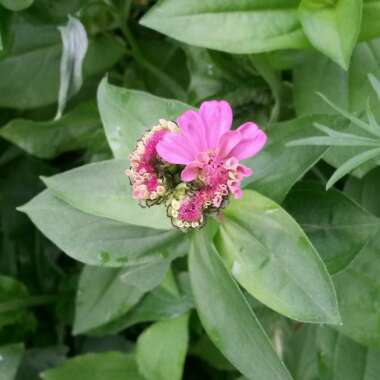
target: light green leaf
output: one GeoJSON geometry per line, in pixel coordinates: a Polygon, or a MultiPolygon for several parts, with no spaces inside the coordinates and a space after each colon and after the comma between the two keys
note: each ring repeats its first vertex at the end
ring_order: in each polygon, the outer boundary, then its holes
{"type": "Polygon", "coordinates": [[[360,252],[368,242],[371,237],[380,227],[380,220],[366,211],[338,190],[332,189],[327,193],[323,185],[312,182],[306,183],[301,183],[293,188],[286,200],[284,206],[302,227],[317,249],[327,266],[330,273],[335,273],[344,269],[360,252]]]}
{"type": "Polygon", "coordinates": [[[105,77],[99,86],[98,93],[98,106],[103,124],[109,144],[116,158],[126,158],[130,154],[143,134],[154,126],[158,124],[159,119],[175,120],[183,112],[191,108],[190,106],[175,100],[170,100],[154,96],[150,94],[134,90],[127,89],[110,85],[105,77]]]}
{"type": "Polygon", "coordinates": [[[128,178],[125,174],[125,170],[131,165],[128,159],[120,159],[94,163],[82,166],[58,175],[42,179],[48,188],[53,191],[55,195],[79,210],[94,215],[114,220],[119,222],[146,227],[164,230],[174,229],[171,225],[170,220],[166,215],[166,211],[163,206],[157,206],[150,208],[142,208],[132,196],[131,186],[128,178]]]}
{"type": "Polygon", "coordinates": [[[63,365],[43,372],[41,376],[43,380],[103,380],[107,379],[118,380],[145,380],[138,372],[134,356],[130,354],[125,354],[118,352],[106,352],[104,353],[88,354],[75,357],[75,358],[67,360],[63,365]]]}
{"type": "Polygon", "coordinates": [[[368,77],[371,83],[371,84],[377,95],[379,100],[380,100],[380,82],[378,78],[374,75],[373,74],[369,74],[368,77]]]}
{"type": "Polygon", "coordinates": [[[302,48],[308,45],[298,20],[297,13],[298,0],[254,0],[248,2],[244,0],[236,0],[232,2],[227,0],[211,0],[206,3],[202,0],[194,0],[190,2],[179,2],[175,0],[162,0],[146,14],[140,22],[143,25],[186,43],[192,45],[234,53],[254,53],[289,48],[302,48]]]}
{"type": "Polygon", "coordinates": [[[269,340],[240,289],[230,275],[216,251],[206,239],[202,231],[192,235],[192,243],[189,255],[189,265],[191,282],[196,305],[199,316],[206,331],[216,346],[237,369],[249,379],[254,380],[258,379],[273,380],[290,380],[291,376],[281,361],[277,356],[269,340]]]}
{"type": "Polygon", "coordinates": [[[23,119],[13,119],[0,130],[0,136],[17,145],[29,153],[43,159],[53,158],[65,152],[74,150],[87,148],[94,137],[102,133],[101,124],[96,105],[92,102],[82,103],[71,111],[64,115],[61,119],[52,121],[38,121],[23,119]]]}
{"type": "Polygon", "coordinates": [[[232,201],[225,211],[225,218],[215,242],[233,276],[250,293],[261,302],[278,312],[290,318],[306,322],[340,324],[340,319],[334,287],[324,264],[316,251],[298,224],[277,204],[256,192],[245,191],[243,198],[237,201],[232,201]]]}
{"type": "Polygon", "coordinates": [[[79,211],[54,196],[51,191],[46,190],[19,209],[26,213],[37,227],[53,242],[68,255],[79,261],[90,265],[116,267],[139,264],[155,260],[162,247],[167,247],[170,243],[179,242],[185,242],[179,232],[145,228],[116,222],[109,219],[96,217],[79,211]]]}
{"type": "Polygon", "coordinates": [[[380,25],[378,21],[380,17],[380,0],[363,0],[363,19],[361,31],[360,36],[360,40],[369,40],[376,37],[380,36],[380,25]]]}
{"type": "Polygon", "coordinates": [[[380,147],[375,149],[367,150],[353,157],[347,161],[337,169],[329,180],[326,185],[327,190],[333,186],[337,182],[346,175],[353,171],[362,165],[373,159],[380,157],[380,147]]]}
{"type": "Polygon", "coordinates": [[[170,261],[161,256],[157,256],[156,260],[129,268],[123,268],[119,269],[85,266],[80,277],[76,301],[76,309],[73,330],[74,334],[78,334],[98,328],[126,314],[141,298],[145,293],[158,286],[169,267],[170,261]]]}
{"type": "Polygon", "coordinates": [[[4,6],[6,8],[12,11],[20,11],[25,9],[29,7],[33,4],[34,0],[0,0],[0,4],[4,6]]]}
{"type": "Polygon", "coordinates": [[[189,337],[188,330],[188,323],[189,315],[185,314],[175,319],[167,320],[158,322],[145,329],[139,337],[137,341],[136,358],[140,372],[143,374],[146,380],[181,380],[183,372],[189,337]]]}
{"type": "Polygon", "coordinates": [[[12,345],[0,346],[0,380],[14,380],[16,376],[17,371],[22,359],[23,355],[24,348],[22,344],[10,344],[12,345]]]}
{"type": "Polygon", "coordinates": [[[319,1],[313,0],[302,0],[299,9],[299,16],[305,33],[313,46],[336,62],[346,70],[348,69],[352,52],[355,46],[360,32],[362,15],[362,0],[332,0],[319,1]]]}
{"type": "Polygon", "coordinates": [[[58,99],[58,106],[57,113],[55,118],[58,119],[61,117],[67,102],[71,96],[75,95],[79,91],[83,84],[82,69],[83,62],[88,48],[88,39],[86,31],[82,23],[77,19],[69,15],[68,19],[68,23],[64,26],[58,28],[60,32],[62,41],[63,48],[60,65],[60,83],[58,99]]]}
{"type": "Polygon", "coordinates": [[[316,130],[313,126],[314,122],[317,120],[323,123],[334,124],[334,120],[327,117],[304,117],[288,121],[274,124],[266,131],[268,135],[268,142],[263,151],[258,155],[246,161],[245,164],[253,170],[253,175],[245,182],[248,188],[254,189],[280,203],[283,201],[286,195],[295,183],[302,178],[305,173],[318,162],[326,151],[327,147],[312,146],[287,147],[287,143],[302,138],[307,138],[316,135],[316,130]]]}

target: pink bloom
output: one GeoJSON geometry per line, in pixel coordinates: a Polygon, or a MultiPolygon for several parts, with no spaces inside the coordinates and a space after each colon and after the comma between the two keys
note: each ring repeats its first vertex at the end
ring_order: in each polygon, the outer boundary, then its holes
{"type": "MultiPolygon", "coordinates": [[[[163,160],[172,164],[186,165],[181,174],[181,179],[185,182],[200,181],[210,192],[210,188],[215,193],[223,185],[230,192],[237,198],[242,197],[241,184],[243,178],[252,175],[251,170],[239,162],[255,155],[264,147],[267,140],[266,134],[252,122],[246,122],[235,130],[231,130],[232,124],[232,110],[228,102],[212,100],[201,103],[199,112],[191,110],[185,112],[176,120],[180,128],[178,132],[174,131],[166,133],[156,146],[156,151],[163,160]]],[[[223,200],[223,195],[211,200],[215,205],[223,200]]]]}

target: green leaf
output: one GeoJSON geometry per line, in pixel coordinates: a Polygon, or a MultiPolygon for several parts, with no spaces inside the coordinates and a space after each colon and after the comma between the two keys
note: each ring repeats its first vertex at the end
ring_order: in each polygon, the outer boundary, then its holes
{"type": "Polygon", "coordinates": [[[189,315],[185,314],[177,318],[158,322],[145,329],[139,337],[137,341],[136,356],[138,367],[146,380],[181,380],[183,372],[189,337],[188,330],[188,323],[189,315]]]}
{"type": "Polygon", "coordinates": [[[361,27],[362,11],[363,4],[361,0],[330,1],[302,0],[299,9],[299,16],[305,33],[313,46],[336,62],[346,70],[348,69],[351,56],[357,41],[361,27]]]}
{"type": "Polygon", "coordinates": [[[362,165],[373,159],[380,157],[380,148],[376,148],[361,153],[353,157],[347,161],[337,169],[329,180],[326,185],[327,190],[333,186],[337,182],[346,175],[353,171],[362,165]]]}
{"type": "Polygon", "coordinates": [[[139,264],[157,259],[156,255],[164,248],[181,237],[181,242],[185,242],[179,232],[145,228],[116,222],[109,219],[96,217],[79,211],[54,196],[51,191],[46,190],[19,209],[26,213],[37,227],[52,241],[68,255],[79,261],[90,265],[116,267],[139,264]]]}
{"type": "Polygon", "coordinates": [[[41,376],[43,380],[65,380],[69,379],[74,380],[103,380],[107,379],[118,380],[145,380],[138,372],[134,356],[130,354],[125,354],[118,352],[107,352],[105,353],[89,354],[78,356],[72,359],[67,360],[63,365],[43,372],[41,376]]]}
{"type": "Polygon", "coordinates": [[[151,292],[144,296],[137,306],[131,310],[128,314],[108,324],[97,330],[97,333],[102,335],[107,334],[115,334],[138,323],[159,321],[173,319],[189,311],[193,306],[192,299],[188,294],[171,290],[165,284],[166,280],[164,280],[162,284],[151,292]]]}
{"type": "Polygon", "coordinates": [[[162,206],[157,206],[150,208],[142,208],[132,196],[131,186],[128,178],[125,174],[125,170],[129,168],[130,164],[128,159],[118,159],[89,164],[48,178],[44,177],[43,181],[54,194],[72,206],[83,212],[125,223],[164,230],[173,229],[169,219],[166,215],[166,209],[162,206]]]}
{"type": "Polygon", "coordinates": [[[142,92],[114,86],[109,84],[105,77],[99,86],[98,93],[98,106],[103,124],[109,144],[116,158],[126,158],[136,146],[137,142],[145,132],[158,123],[159,119],[175,120],[183,112],[191,108],[191,106],[175,100],[170,100],[158,97],[142,92]]]}
{"type": "Polygon", "coordinates": [[[168,268],[170,261],[158,255],[156,260],[129,268],[123,268],[117,269],[86,266],[83,270],[80,277],[76,300],[76,309],[73,330],[74,334],[78,334],[95,329],[114,320],[127,313],[141,298],[144,294],[159,285],[168,268]]]}
{"type": "Polygon", "coordinates": [[[12,11],[20,11],[25,9],[29,7],[33,4],[34,0],[0,0],[0,4],[6,8],[12,11]]]}
{"type": "Polygon", "coordinates": [[[336,328],[345,335],[364,345],[380,348],[379,312],[380,298],[380,283],[378,274],[380,270],[380,265],[378,257],[380,248],[380,235],[378,230],[373,235],[366,245],[360,250],[353,261],[342,271],[333,276],[335,286],[337,291],[343,325],[336,328]]]}
{"type": "Polygon", "coordinates": [[[60,118],[66,106],[67,101],[81,89],[83,83],[82,68],[83,63],[88,47],[88,39],[86,31],[82,23],[77,19],[71,16],[68,16],[68,22],[66,26],[58,27],[61,35],[63,48],[60,65],[60,83],[58,99],[58,107],[56,116],[56,120],[60,118]]]}
{"type": "Polygon", "coordinates": [[[373,74],[369,74],[368,77],[371,83],[371,84],[377,95],[379,100],[380,100],[380,82],[378,78],[374,75],[373,74]]]}
{"type": "Polygon", "coordinates": [[[22,283],[17,280],[13,278],[8,276],[0,275],[0,329],[1,329],[7,326],[20,323],[25,314],[25,309],[21,307],[13,307],[15,301],[25,298],[29,295],[26,287],[22,283]]]}
{"type": "MultiPolygon", "coordinates": [[[[58,31],[54,25],[31,22],[30,19],[20,13],[13,17],[13,22],[11,26],[12,43],[8,53],[0,58],[0,106],[19,109],[32,109],[57,102],[59,88],[59,71],[61,52],[61,43],[58,31]]],[[[124,54],[124,48],[115,37],[107,35],[99,35],[89,40],[89,47],[83,67],[83,74],[85,79],[105,71],[117,62],[124,54]]]]}
{"type": "Polygon", "coordinates": [[[248,188],[254,189],[280,203],[283,201],[286,195],[295,183],[302,178],[305,173],[318,162],[326,151],[327,147],[307,146],[287,147],[287,143],[299,139],[315,136],[316,131],[313,127],[314,122],[317,120],[321,122],[334,124],[334,120],[327,117],[304,117],[296,119],[274,124],[266,131],[268,135],[268,142],[263,151],[258,155],[246,161],[245,164],[253,170],[253,175],[245,182],[248,188]]]}
{"type": "Polygon", "coordinates": [[[357,201],[360,205],[373,214],[380,217],[380,199],[378,195],[378,190],[380,187],[380,168],[376,168],[360,180],[353,177],[349,177],[345,185],[344,192],[353,199],[357,201]]]}
{"type": "Polygon", "coordinates": [[[203,232],[198,232],[192,235],[192,243],[189,255],[189,265],[191,282],[197,310],[203,325],[210,338],[218,348],[235,367],[249,379],[283,380],[292,378],[276,354],[269,340],[240,289],[230,275],[216,251],[205,238],[203,232]]]}
{"type": "Polygon", "coordinates": [[[330,273],[335,273],[344,269],[360,252],[368,242],[371,237],[380,226],[380,220],[375,217],[362,208],[341,192],[334,189],[326,192],[324,186],[317,183],[310,182],[308,183],[301,183],[293,188],[286,200],[284,206],[292,215],[305,231],[321,255],[328,268],[330,273]]]}
{"type": "Polygon", "coordinates": [[[363,0],[363,18],[361,31],[360,36],[360,40],[369,40],[376,37],[380,36],[380,25],[378,21],[380,16],[380,0],[363,0]]]}
{"type": "Polygon", "coordinates": [[[0,380],[14,380],[16,376],[17,371],[22,359],[24,348],[22,344],[10,344],[12,345],[0,346],[0,380]]]}
{"type": "Polygon", "coordinates": [[[40,121],[36,121],[24,119],[13,119],[2,128],[0,130],[0,136],[15,144],[29,153],[43,159],[48,159],[53,158],[65,152],[80,149],[84,149],[88,147],[92,138],[102,133],[101,124],[96,105],[92,102],[82,103],[58,120],[40,121]]]}
{"type": "Polygon", "coordinates": [[[340,324],[340,319],[335,292],[331,279],[322,260],[298,224],[277,204],[256,192],[245,191],[243,198],[238,201],[232,201],[225,211],[225,218],[221,226],[220,232],[215,242],[233,276],[246,290],[261,302],[278,312],[290,318],[306,322],[340,324]]]}
{"type": "Polygon", "coordinates": [[[368,73],[373,73],[378,79],[380,73],[378,69],[380,64],[380,39],[376,39],[365,43],[358,44],[354,50],[351,61],[350,67],[347,72],[326,57],[318,53],[309,53],[304,56],[300,63],[294,68],[294,87],[295,105],[298,116],[314,114],[337,114],[336,110],[332,109],[328,103],[316,94],[321,93],[327,98],[333,100],[334,104],[338,106],[342,109],[350,113],[361,112],[366,109],[368,98],[370,98],[371,104],[378,100],[368,79],[368,73]]]}
{"type": "Polygon", "coordinates": [[[308,45],[303,33],[297,15],[298,0],[268,0],[264,2],[260,0],[247,1],[243,0],[236,0],[232,2],[227,0],[211,0],[206,3],[202,0],[194,0],[190,2],[179,2],[175,0],[162,0],[143,17],[140,23],[145,26],[165,34],[188,44],[233,53],[256,53],[280,49],[293,48],[303,48],[308,45]]]}

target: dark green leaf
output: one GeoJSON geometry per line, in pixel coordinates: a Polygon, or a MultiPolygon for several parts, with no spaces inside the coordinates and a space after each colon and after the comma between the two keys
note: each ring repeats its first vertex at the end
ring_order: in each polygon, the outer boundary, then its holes
{"type": "Polygon", "coordinates": [[[368,242],[371,237],[380,226],[380,220],[367,212],[349,198],[342,193],[334,189],[326,192],[323,186],[317,183],[301,183],[292,190],[286,200],[285,205],[286,209],[291,213],[302,227],[318,250],[325,262],[328,268],[330,273],[335,273],[344,269],[360,252],[368,242]]]}
{"type": "Polygon", "coordinates": [[[34,0],[0,0],[0,4],[4,6],[6,8],[12,11],[20,11],[25,9],[29,7],[33,4],[34,0]]]}
{"type": "Polygon", "coordinates": [[[56,157],[62,153],[78,149],[84,149],[88,147],[91,139],[97,135],[102,133],[100,119],[95,104],[91,102],[89,103],[82,103],[77,107],[63,116],[61,119],[52,121],[36,121],[24,119],[14,119],[4,126],[0,131],[0,135],[4,138],[25,150],[29,153],[38,157],[47,159],[56,157]]]}

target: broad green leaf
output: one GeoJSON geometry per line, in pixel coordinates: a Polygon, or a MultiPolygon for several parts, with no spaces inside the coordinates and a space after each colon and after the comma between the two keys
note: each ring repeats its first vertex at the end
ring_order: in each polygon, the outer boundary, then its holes
{"type": "Polygon", "coordinates": [[[341,271],[356,257],[369,241],[371,237],[380,227],[380,220],[369,213],[342,193],[334,189],[327,192],[321,184],[311,182],[298,184],[290,193],[285,202],[285,207],[299,223],[313,243],[322,257],[328,268],[330,273],[335,273],[341,271]]]}
{"type": "Polygon", "coordinates": [[[41,376],[43,380],[103,380],[107,379],[118,380],[145,380],[138,372],[134,355],[117,352],[106,352],[104,353],[98,353],[82,355],[68,360],[60,366],[43,372],[41,376]]]}
{"type": "Polygon", "coordinates": [[[137,340],[136,355],[136,360],[140,371],[146,380],[181,380],[183,372],[189,337],[188,330],[188,323],[189,315],[185,314],[177,318],[158,322],[144,330],[137,340]]]}
{"type": "Polygon", "coordinates": [[[370,172],[364,177],[360,180],[350,176],[345,185],[345,189],[344,190],[351,198],[355,200],[367,210],[376,216],[380,217],[380,199],[378,193],[380,186],[380,167],[370,172]]]}
{"type": "Polygon", "coordinates": [[[74,207],[83,212],[128,224],[164,230],[174,229],[171,225],[170,220],[166,215],[166,211],[163,206],[157,206],[150,208],[142,208],[137,201],[132,198],[131,186],[128,178],[125,174],[125,170],[129,168],[130,164],[129,159],[118,159],[89,164],[48,178],[43,178],[44,182],[51,191],[57,196],[74,207]]]}
{"type": "Polygon", "coordinates": [[[78,334],[95,329],[114,320],[127,313],[141,298],[144,294],[159,285],[168,268],[170,261],[158,255],[156,260],[129,268],[123,268],[117,269],[86,266],[81,274],[78,287],[76,302],[76,309],[73,330],[74,334],[78,334]]]}
{"type": "Polygon", "coordinates": [[[346,70],[348,69],[352,52],[355,46],[360,32],[362,15],[362,0],[355,0],[333,1],[327,0],[323,1],[309,0],[302,0],[299,9],[299,16],[305,33],[313,46],[337,63],[346,70]]]}
{"type": "MultiPolygon", "coordinates": [[[[25,16],[20,14],[13,17],[13,21],[10,32],[13,37],[9,53],[0,58],[0,106],[19,109],[32,109],[57,102],[59,89],[59,71],[61,52],[61,43],[58,31],[54,25],[33,23],[25,16]]],[[[83,74],[85,79],[102,72],[116,63],[124,53],[123,47],[115,37],[107,35],[99,35],[89,40],[89,47],[83,67],[83,74]]]]}
{"type": "Polygon", "coordinates": [[[294,91],[296,112],[300,116],[314,114],[336,114],[336,111],[317,95],[317,93],[323,94],[326,98],[330,99],[339,107],[351,113],[356,112],[360,112],[366,109],[368,98],[376,105],[377,99],[376,95],[368,79],[368,73],[373,73],[378,79],[380,74],[378,69],[380,64],[380,39],[376,39],[371,41],[358,44],[354,50],[349,70],[344,70],[326,57],[318,53],[310,53],[304,56],[299,65],[294,69],[294,91]]]}
{"type": "Polygon", "coordinates": [[[292,379],[286,368],[276,354],[269,340],[243,294],[227,270],[217,252],[205,238],[203,232],[198,232],[192,235],[192,243],[189,255],[189,265],[191,282],[196,306],[199,316],[206,331],[216,346],[237,369],[249,379],[283,380],[292,379]]]}
{"type": "Polygon", "coordinates": [[[19,209],[26,213],[37,227],[62,250],[68,255],[79,261],[90,265],[116,267],[139,264],[157,259],[156,257],[162,248],[173,242],[185,239],[176,231],[165,231],[157,229],[152,229],[130,225],[90,215],[73,208],[53,195],[50,190],[46,190],[19,209]]]}
{"type": "Polygon", "coordinates": [[[89,147],[90,143],[94,137],[102,133],[100,119],[97,111],[96,106],[92,101],[88,103],[82,103],[71,111],[66,114],[59,120],[41,121],[36,121],[24,119],[13,119],[0,130],[0,136],[17,145],[29,153],[38,157],[46,159],[53,158],[65,152],[89,147]]]}
{"type": "Polygon", "coordinates": [[[335,119],[310,117],[303,117],[294,120],[273,124],[270,128],[266,130],[268,137],[268,142],[263,151],[258,155],[246,161],[245,164],[253,170],[253,174],[246,182],[248,188],[254,189],[280,203],[283,201],[286,195],[295,183],[302,178],[305,173],[318,162],[326,151],[327,147],[309,146],[287,147],[287,143],[302,138],[313,136],[319,132],[312,126],[316,120],[326,123],[330,121],[333,125],[335,119]]]}
{"type": "Polygon", "coordinates": [[[184,112],[192,107],[175,100],[170,100],[158,97],[143,92],[112,86],[105,77],[99,86],[98,93],[98,105],[105,132],[110,146],[116,158],[126,158],[132,151],[143,134],[157,124],[160,119],[174,120],[184,112]]]}
{"type": "Polygon", "coordinates": [[[209,1],[195,0],[184,2],[173,0],[162,0],[141,19],[140,24],[165,34],[188,44],[233,53],[255,53],[280,49],[293,48],[303,48],[308,45],[297,16],[297,7],[300,0],[252,0],[248,2],[244,0],[236,0],[232,2],[227,0],[213,0],[209,1]]]}
{"type": "Polygon", "coordinates": [[[0,346],[0,380],[14,380],[16,376],[17,371],[21,362],[23,355],[24,348],[22,344],[10,344],[12,345],[0,346]]]}
{"type": "Polygon", "coordinates": [[[12,11],[20,11],[25,9],[29,7],[33,4],[34,0],[0,0],[0,4],[6,8],[12,11]]]}
{"type": "Polygon", "coordinates": [[[115,334],[138,323],[151,322],[173,319],[178,317],[189,311],[193,306],[192,298],[187,289],[180,288],[180,291],[176,285],[173,286],[173,281],[170,270],[166,275],[160,286],[145,295],[142,299],[130,312],[118,319],[96,330],[95,333],[102,335],[107,334],[115,334]]]}
{"type": "Polygon", "coordinates": [[[63,112],[70,97],[76,94],[80,89],[83,83],[82,68],[83,63],[88,47],[88,39],[86,31],[82,23],[77,19],[71,16],[68,16],[68,23],[64,26],[58,28],[60,32],[62,41],[63,48],[60,65],[60,83],[58,99],[58,107],[56,117],[57,120],[61,117],[63,112]]]}
{"type": "Polygon", "coordinates": [[[278,312],[290,318],[306,322],[339,324],[340,320],[335,291],[330,277],[323,262],[319,257],[317,252],[297,223],[277,204],[256,192],[245,191],[243,198],[237,201],[232,201],[224,213],[225,217],[215,242],[233,276],[246,290],[261,302],[278,312]]]}
{"type": "Polygon", "coordinates": [[[337,291],[340,309],[342,317],[343,325],[336,328],[345,335],[364,345],[380,348],[379,312],[380,298],[380,283],[378,274],[380,270],[380,262],[379,258],[380,244],[380,235],[378,230],[367,243],[358,253],[356,257],[344,271],[340,272],[333,276],[335,286],[337,291]]]}

